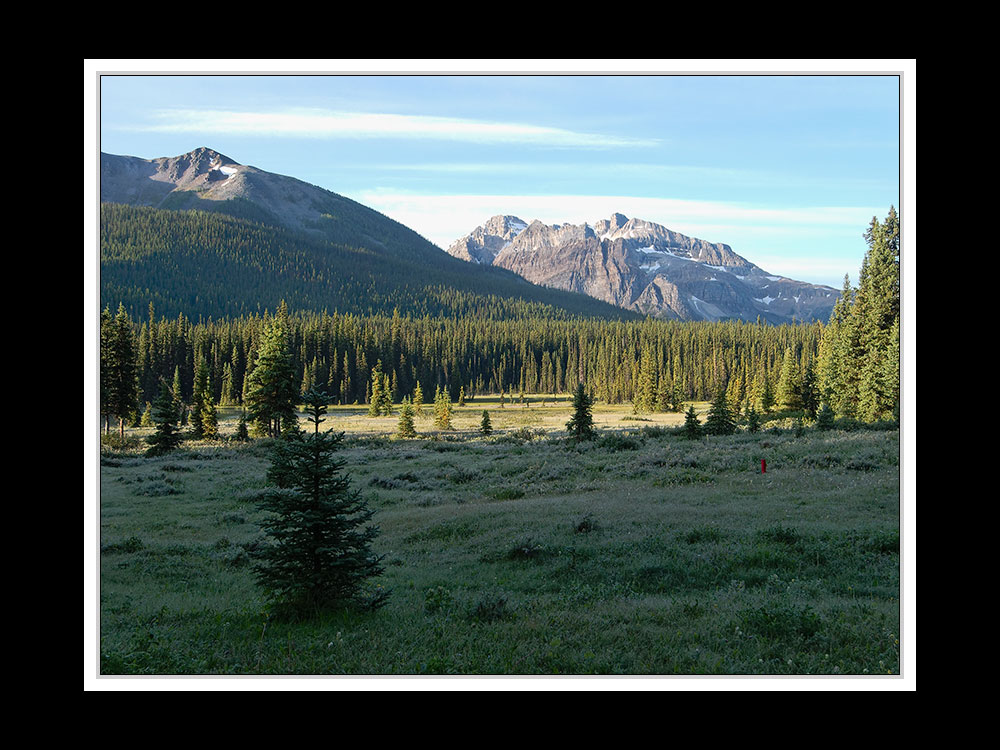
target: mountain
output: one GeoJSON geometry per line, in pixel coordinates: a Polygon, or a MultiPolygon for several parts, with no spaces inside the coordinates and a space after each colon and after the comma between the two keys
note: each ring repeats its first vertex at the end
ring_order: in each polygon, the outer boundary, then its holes
{"type": "Polygon", "coordinates": [[[548,225],[536,220],[529,223],[514,216],[495,216],[449,247],[448,253],[467,262],[507,269],[536,284],[586,294],[622,308],[659,318],[684,320],[761,319],[775,324],[813,320],[828,320],[839,292],[831,287],[810,284],[770,274],[734,252],[728,245],[687,237],[657,224],[617,213],[592,225],[548,225]]]}
{"type": "Polygon", "coordinates": [[[150,159],[101,153],[100,165],[102,305],[124,303],[131,313],[144,316],[151,301],[159,314],[214,317],[237,316],[275,309],[282,298],[293,308],[371,314],[394,312],[437,315],[497,315],[542,314],[552,317],[579,316],[624,319],[641,317],[636,313],[584,295],[538,286],[499,266],[474,266],[454,258],[409,228],[364,205],[303,181],[245,165],[209,148],[199,148],[181,156],[150,159]]]}
{"type": "Polygon", "coordinates": [[[101,153],[101,203],[115,203],[175,210],[197,210],[221,213],[338,242],[410,252],[418,245],[435,247],[414,232],[371,209],[345,197],[295,178],[268,172],[254,167],[240,164],[213,149],[202,147],[180,156],[146,159],[101,153]]]}

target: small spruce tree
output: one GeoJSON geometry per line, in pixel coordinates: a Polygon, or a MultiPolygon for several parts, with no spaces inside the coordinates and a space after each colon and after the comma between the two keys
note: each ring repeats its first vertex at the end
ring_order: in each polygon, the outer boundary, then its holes
{"type": "Polygon", "coordinates": [[[720,388],[716,397],[712,403],[704,426],[704,431],[709,434],[716,435],[730,435],[734,433],[736,428],[735,423],[728,406],[725,389],[720,388]]]}
{"type": "Polygon", "coordinates": [[[416,416],[423,416],[423,392],[419,381],[417,381],[414,389],[414,393],[412,401],[414,412],[416,416]]]}
{"type": "Polygon", "coordinates": [[[593,402],[593,397],[587,394],[583,383],[579,383],[573,397],[573,413],[566,425],[571,437],[577,441],[592,439],[595,435],[592,412],[593,402]]]}
{"type": "Polygon", "coordinates": [[[414,409],[408,397],[403,399],[396,434],[400,438],[413,438],[417,436],[414,424],[414,409]]]}
{"type": "Polygon", "coordinates": [[[452,413],[452,403],[449,395],[446,389],[439,388],[436,393],[434,409],[435,411],[435,426],[439,429],[444,430],[448,430],[452,429],[451,417],[452,413]]]}
{"type": "Polygon", "coordinates": [[[835,422],[835,414],[829,403],[824,401],[817,412],[816,421],[816,427],[821,430],[828,430],[833,429],[835,422]]]}
{"type": "Polygon", "coordinates": [[[378,527],[368,524],[373,515],[358,490],[352,490],[344,469],[345,461],[335,456],[344,434],[319,430],[329,399],[325,393],[312,389],[303,396],[308,419],[313,425],[312,432],[298,430],[286,432],[275,444],[275,451],[268,477],[271,487],[262,500],[261,508],[268,514],[261,526],[270,543],[257,554],[254,573],[275,610],[284,614],[305,615],[351,606],[379,607],[388,595],[380,588],[370,594],[365,592],[366,583],[383,572],[382,557],[372,552],[371,545],[378,533],[378,527]]]}
{"type": "Polygon", "coordinates": [[[489,436],[492,434],[493,430],[488,410],[484,410],[482,413],[482,418],[480,426],[480,432],[485,436],[489,436]]]}
{"type": "Polygon", "coordinates": [[[177,423],[178,415],[173,395],[169,386],[163,381],[161,385],[159,394],[152,406],[152,420],[156,427],[155,431],[147,440],[150,446],[145,455],[152,456],[162,455],[177,448],[182,443],[182,437],[177,423]]]}
{"type": "Polygon", "coordinates": [[[759,432],[761,425],[760,416],[756,410],[752,405],[748,405],[746,412],[746,417],[747,431],[751,433],[755,433],[759,432]]]}
{"type": "Polygon", "coordinates": [[[685,415],[685,420],[683,428],[683,432],[685,436],[691,439],[695,439],[699,437],[701,433],[701,424],[697,416],[693,405],[690,405],[685,415]]]}
{"type": "Polygon", "coordinates": [[[378,360],[371,374],[371,389],[368,416],[375,417],[382,416],[385,412],[385,407],[387,399],[387,395],[385,392],[385,378],[383,373],[381,360],[378,360]]]}
{"type": "Polygon", "coordinates": [[[242,409],[240,417],[238,421],[235,436],[235,440],[242,442],[248,442],[250,438],[247,423],[247,417],[245,409],[242,409]]]}
{"type": "Polygon", "coordinates": [[[201,431],[202,437],[212,440],[218,438],[218,411],[212,395],[211,383],[209,379],[202,399],[201,418],[201,431]]]}

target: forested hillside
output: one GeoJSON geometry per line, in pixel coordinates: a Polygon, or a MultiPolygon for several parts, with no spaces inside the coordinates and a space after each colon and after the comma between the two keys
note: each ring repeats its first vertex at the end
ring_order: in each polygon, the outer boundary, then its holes
{"type": "MultiPolygon", "coordinates": [[[[151,302],[159,314],[171,317],[181,314],[193,318],[231,318],[274,311],[282,300],[293,310],[371,315],[390,314],[395,308],[412,315],[453,316],[486,313],[501,317],[536,315],[555,317],[582,315],[634,320],[639,316],[585,296],[532,285],[504,269],[480,268],[457,260],[427,243],[390,236],[369,237],[364,246],[347,244],[246,219],[200,211],[176,211],[107,203],[101,205],[101,307],[123,304],[132,318],[144,317],[151,302]]],[[[341,232],[343,237],[364,237],[364,225],[353,224],[341,232]]]]}

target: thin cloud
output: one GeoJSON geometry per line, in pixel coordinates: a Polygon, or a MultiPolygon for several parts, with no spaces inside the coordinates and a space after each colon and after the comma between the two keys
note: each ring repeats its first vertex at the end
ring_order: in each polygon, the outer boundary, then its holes
{"type": "Polygon", "coordinates": [[[251,136],[322,138],[396,138],[462,141],[486,144],[521,144],[572,147],[627,147],[655,145],[659,141],[602,134],[584,133],[557,128],[520,123],[494,122],[445,117],[318,110],[291,110],[276,112],[265,112],[207,109],[162,109],[154,115],[155,123],[137,128],[149,132],[220,134],[251,136]]]}

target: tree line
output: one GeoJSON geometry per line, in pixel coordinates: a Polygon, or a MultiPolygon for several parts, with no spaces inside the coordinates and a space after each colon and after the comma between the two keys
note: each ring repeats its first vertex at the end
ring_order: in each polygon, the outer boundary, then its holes
{"type": "Polygon", "coordinates": [[[363,316],[290,311],[282,304],[276,312],[227,320],[194,323],[182,314],[172,319],[157,317],[151,304],[147,320],[133,322],[122,305],[115,316],[105,307],[103,328],[129,329],[135,370],[137,403],[152,402],[163,380],[175,384],[181,400],[191,401],[199,371],[206,370],[213,400],[222,406],[244,404],[256,366],[278,319],[296,386],[302,394],[312,387],[322,388],[339,404],[370,404],[373,395],[372,372],[382,372],[389,401],[398,404],[419,385],[426,394],[442,388],[456,401],[463,389],[467,397],[489,393],[506,395],[572,393],[581,381],[599,400],[609,403],[634,402],[637,411],[665,410],[685,400],[707,400],[723,387],[737,403],[750,398],[776,404],[780,390],[801,380],[802,374],[814,368],[823,331],[822,324],[777,326],[737,321],[702,323],[648,320],[632,321],[525,319],[507,321],[484,318],[442,318],[403,316],[363,316]]]}

